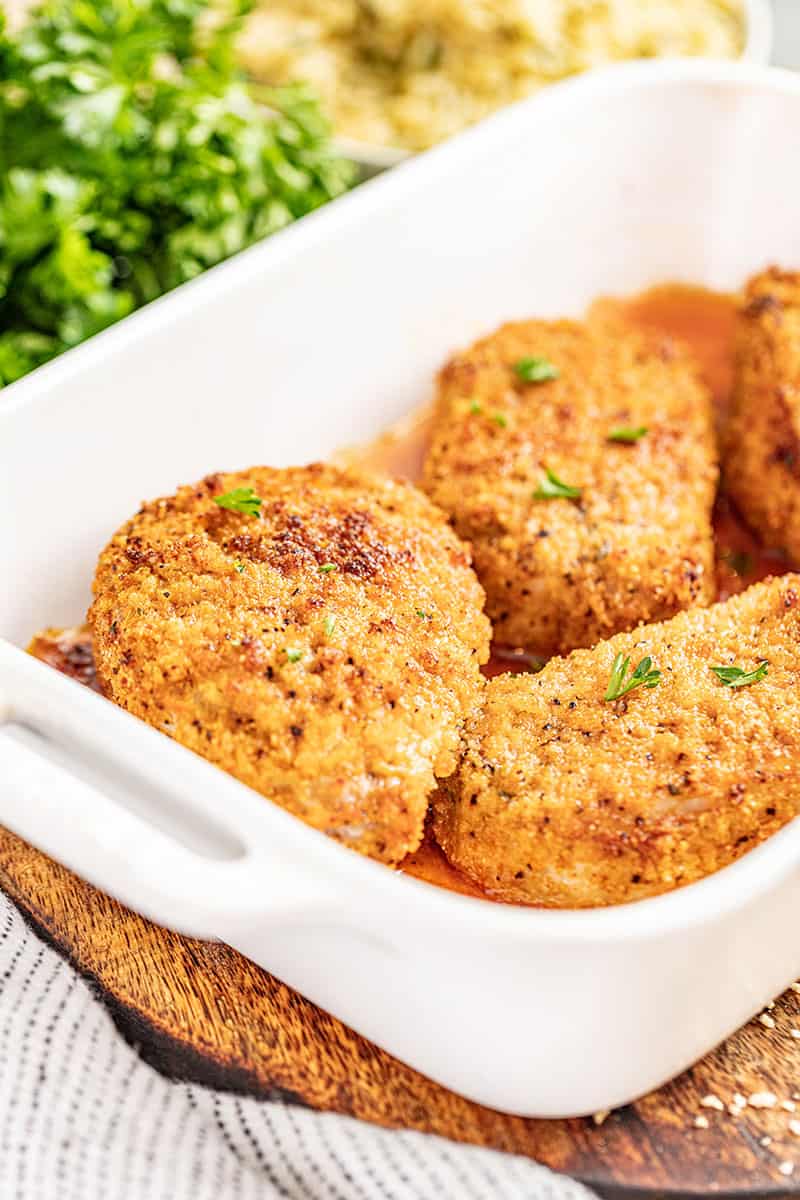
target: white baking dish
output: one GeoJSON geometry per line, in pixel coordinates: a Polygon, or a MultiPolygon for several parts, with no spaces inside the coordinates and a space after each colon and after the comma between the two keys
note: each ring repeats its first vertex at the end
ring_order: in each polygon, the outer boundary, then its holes
{"type": "Polygon", "coordinates": [[[552,1116],[584,1113],[626,1102],[681,1070],[743,1022],[800,971],[800,822],[715,877],[670,895],[603,912],[539,912],[463,898],[394,873],[332,843],[161,735],[18,650],[40,626],[81,620],[96,555],[112,530],[140,501],[214,469],[309,460],[375,432],[427,396],[433,373],[449,352],[505,318],[580,312],[593,297],[677,278],[729,289],[769,261],[800,265],[800,78],[758,67],[664,63],[620,67],[553,88],[361,189],[150,307],[7,390],[0,400],[0,634],[0,820],[124,902],[166,925],[230,943],[371,1039],[430,1076],[477,1101],[515,1113],[552,1116]]]}

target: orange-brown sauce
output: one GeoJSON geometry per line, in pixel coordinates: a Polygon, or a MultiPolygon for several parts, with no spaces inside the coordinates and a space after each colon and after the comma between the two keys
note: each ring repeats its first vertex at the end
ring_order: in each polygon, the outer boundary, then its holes
{"type": "MultiPolygon", "coordinates": [[[[604,298],[592,305],[591,318],[619,320],[649,331],[656,331],[679,339],[691,347],[714,398],[719,427],[723,429],[729,408],[734,374],[733,338],[735,323],[735,297],[693,287],[668,283],[629,299],[604,298]]],[[[714,517],[719,599],[724,599],[763,577],[788,570],[788,563],[773,552],[764,551],[722,492],[717,501],[714,517]]],[[[428,403],[370,444],[341,453],[340,461],[418,482],[430,437],[433,407],[428,403]]],[[[30,652],[58,670],[99,691],[92,657],[91,636],[86,629],[48,630],[33,639],[30,652]]],[[[451,867],[427,830],[422,847],[406,858],[400,868],[410,875],[463,894],[478,896],[486,895],[451,867]]],[[[507,647],[495,647],[484,673],[490,676],[504,672],[538,669],[542,660],[507,647]]]]}
{"type": "Polygon", "coordinates": [[[667,284],[655,287],[629,299],[604,298],[595,302],[590,311],[590,318],[618,315],[635,328],[665,334],[681,341],[690,347],[700,367],[706,383],[713,394],[718,413],[724,414],[727,410],[732,390],[734,370],[733,345],[736,317],[736,297],[689,285],[667,284]]]}
{"type": "Polygon", "coordinates": [[[373,442],[348,448],[340,452],[336,457],[343,464],[386,475],[402,477],[416,484],[421,479],[424,461],[431,438],[434,409],[432,403],[427,402],[377,437],[373,442]]]}
{"type": "Polygon", "coordinates": [[[102,692],[96,674],[92,646],[92,638],[88,628],[82,626],[68,629],[48,629],[36,635],[32,640],[28,648],[29,653],[55,669],[98,692],[102,692]]]}

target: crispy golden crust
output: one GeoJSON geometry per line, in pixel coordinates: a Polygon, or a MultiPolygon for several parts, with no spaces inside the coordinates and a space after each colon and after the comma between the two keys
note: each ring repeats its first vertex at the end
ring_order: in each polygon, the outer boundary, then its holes
{"type": "Polygon", "coordinates": [[[472,543],[476,568],[487,593],[487,608],[498,641],[547,655],[590,644],[641,621],[662,619],[687,606],[709,604],[713,598],[713,547],[710,521],[717,476],[710,398],[688,356],[672,344],[622,332],[614,334],[567,321],[508,324],[453,359],[441,372],[432,445],[425,465],[424,484],[431,497],[451,515],[456,531],[472,543]],[[561,377],[548,383],[524,384],[512,368],[524,356],[542,356],[557,366],[561,377]],[[580,501],[533,499],[547,466],[564,482],[584,489],[580,501]],[[608,431],[617,426],[648,426],[649,433],[635,445],[613,444],[608,431]]]}
{"type": "Polygon", "coordinates": [[[463,715],[482,683],[478,666],[488,658],[489,625],[481,610],[484,597],[470,565],[469,553],[427,498],[410,486],[373,480],[320,464],[284,470],[264,468],[212,476],[147,505],[113,537],[99,560],[90,612],[98,676],[107,696],[316,827],[364,853],[393,864],[420,844],[428,801],[436,779],[454,770],[463,715]],[[223,510],[211,498],[250,485],[263,502],[260,518],[223,510]]]}
{"type": "Polygon", "coordinates": [[[484,704],[468,722],[465,758],[435,803],[434,831],[449,859],[475,882],[504,900],[558,907],[601,906],[635,900],[689,883],[726,865],[769,836],[800,812],[800,576],[791,575],[756,585],[721,605],[679,614],[668,622],[644,627],[548,663],[538,675],[500,676],[487,685],[484,704]],[[662,673],[661,685],[651,690],[640,688],[615,703],[602,701],[616,653],[630,654],[633,667],[647,654],[662,673]],[[752,670],[763,658],[770,662],[766,679],[739,689],[723,687],[709,667],[734,664],[752,670]]]}
{"type": "Polygon", "coordinates": [[[739,308],[736,355],[737,367],[732,417],[725,437],[723,465],[727,490],[744,516],[768,547],[785,550],[795,565],[800,565],[800,273],[788,273],[772,268],[749,281],[739,308]]]}

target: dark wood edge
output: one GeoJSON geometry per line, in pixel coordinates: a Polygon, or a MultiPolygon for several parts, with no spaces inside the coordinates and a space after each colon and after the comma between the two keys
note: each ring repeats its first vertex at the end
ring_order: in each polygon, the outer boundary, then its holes
{"type": "MultiPolygon", "coordinates": [[[[93,972],[86,970],[52,934],[42,916],[3,888],[3,893],[15,907],[33,933],[70,965],[87,984],[95,998],[104,1006],[118,1032],[145,1063],[172,1082],[190,1082],[213,1089],[256,1099],[310,1108],[306,1101],[296,1093],[278,1086],[266,1086],[252,1071],[201,1053],[193,1046],[172,1034],[168,1034],[139,1010],[120,1001],[107,990],[93,972]]],[[[701,1200],[713,1196],[715,1200],[797,1200],[797,1192],[779,1184],[773,1188],[709,1189],[651,1189],[625,1186],[605,1175],[579,1172],[569,1176],[592,1190],[605,1200],[701,1200]]],[[[616,1116],[634,1109],[617,1110],[616,1116]]]]}
{"type": "Polygon", "coordinates": [[[193,1046],[161,1029],[139,1010],[120,1001],[104,987],[95,974],[85,969],[54,936],[35,911],[4,890],[4,894],[16,908],[32,932],[69,964],[87,984],[94,997],[103,1005],[120,1035],[143,1061],[171,1081],[196,1083],[209,1088],[265,1100],[270,1100],[307,1108],[307,1102],[296,1093],[278,1086],[265,1087],[255,1074],[245,1068],[202,1054],[193,1046]]]}

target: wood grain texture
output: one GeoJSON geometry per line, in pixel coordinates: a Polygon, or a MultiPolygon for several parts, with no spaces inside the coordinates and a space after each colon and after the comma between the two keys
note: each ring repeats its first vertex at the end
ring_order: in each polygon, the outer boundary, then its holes
{"type": "Polygon", "coordinates": [[[594,1120],[540,1121],[508,1117],[469,1102],[436,1085],[372,1045],[227,946],[184,938],[141,919],[6,831],[0,830],[0,883],[39,932],[70,958],[107,1004],[119,1028],[149,1062],[164,1074],[265,1097],[278,1096],[319,1109],[346,1113],[383,1126],[410,1128],[525,1155],[582,1179],[608,1196],[800,1196],[800,1137],[791,1133],[790,1122],[800,1117],[779,1106],[800,1091],[800,1041],[789,1032],[800,1025],[800,994],[789,991],[773,1010],[774,1030],[756,1020],[678,1081],[595,1124],[594,1120]],[[711,1092],[728,1104],[737,1091],[745,1096],[766,1091],[775,1093],[778,1103],[771,1109],[747,1107],[738,1117],[701,1107],[701,1099],[711,1092]],[[796,1163],[794,1176],[786,1177],[778,1167],[782,1162],[796,1163]],[[708,1129],[693,1126],[698,1115],[708,1119],[708,1129]]]}

